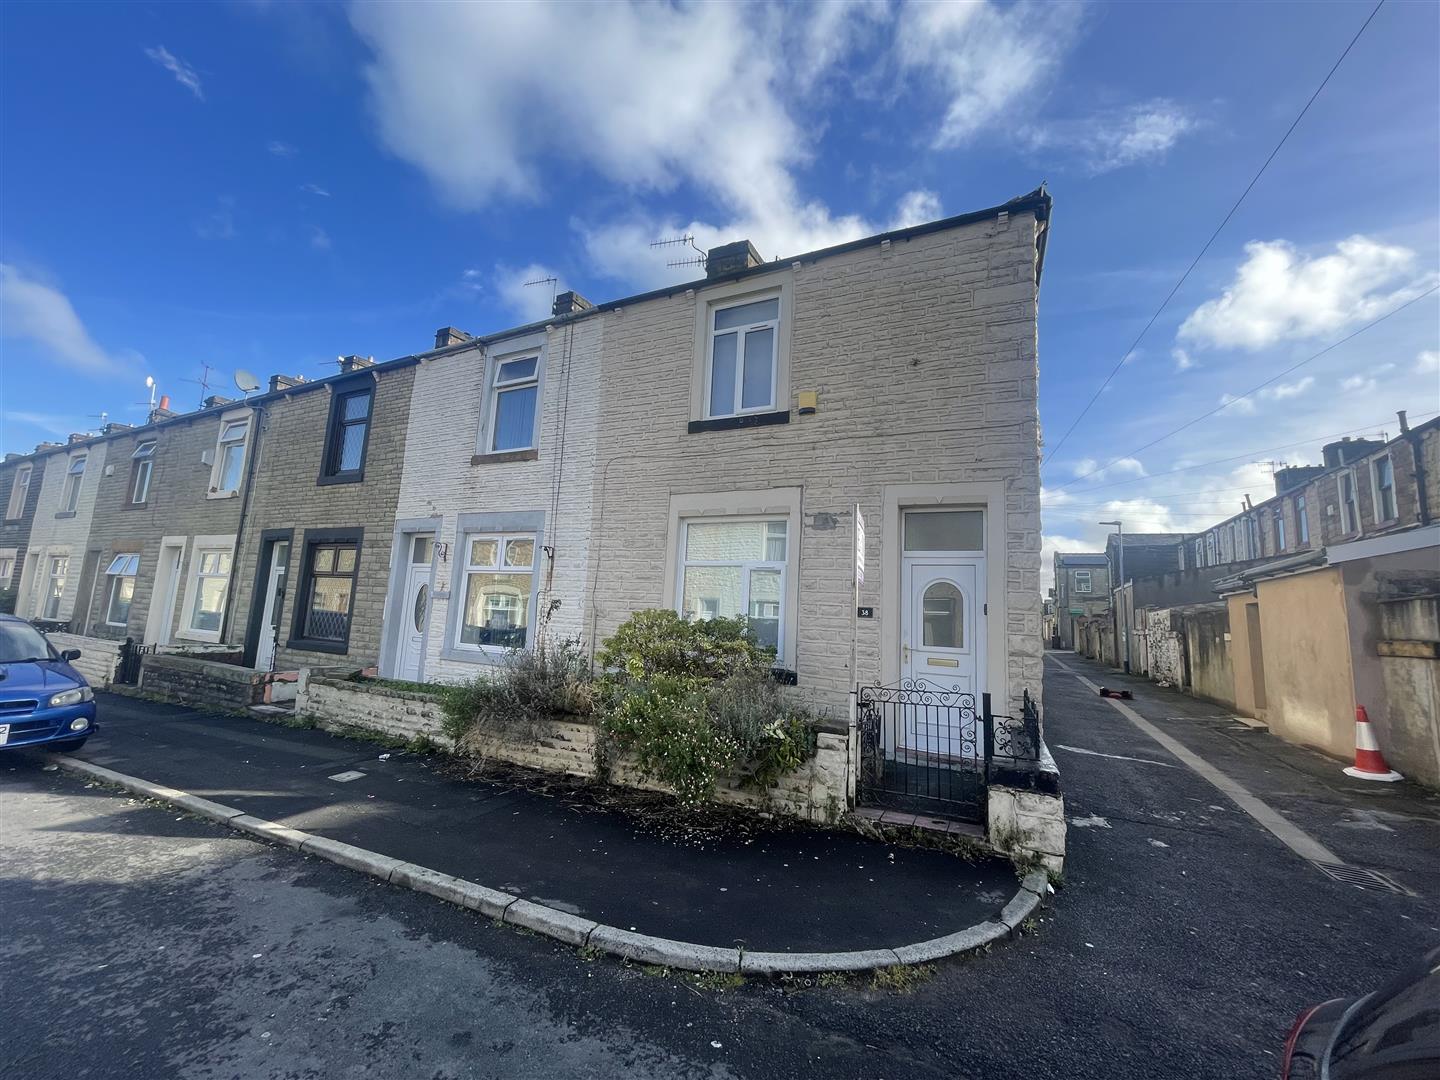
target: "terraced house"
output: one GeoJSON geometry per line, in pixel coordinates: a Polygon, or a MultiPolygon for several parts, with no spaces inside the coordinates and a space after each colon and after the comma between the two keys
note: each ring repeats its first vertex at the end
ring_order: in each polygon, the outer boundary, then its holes
{"type": "Polygon", "coordinates": [[[4,508],[0,521],[0,611],[11,613],[15,611],[20,577],[28,548],[30,535],[42,487],[46,457],[39,455],[7,454],[0,464],[0,507],[4,508]]]}

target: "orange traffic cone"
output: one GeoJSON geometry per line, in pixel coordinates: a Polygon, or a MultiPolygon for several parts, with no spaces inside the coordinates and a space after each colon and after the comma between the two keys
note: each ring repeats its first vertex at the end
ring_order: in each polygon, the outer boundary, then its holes
{"type": "Polygon", "coordinates": [[[1391,782],[1403,779],[1402,774],[1390,768],[1382,755],[1364,706],[1356,706],[1356,739],[1355,764],[1342,770],[1345,774],[1358,779],[1391,782]]]}

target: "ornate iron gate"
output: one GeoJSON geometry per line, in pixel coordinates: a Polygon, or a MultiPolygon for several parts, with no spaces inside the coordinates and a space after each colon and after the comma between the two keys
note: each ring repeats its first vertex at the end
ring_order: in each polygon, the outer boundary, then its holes
{"type": "Polygon", "coordinates": [[[158,647],[154,645],[145,645],[128,638],[120,646],[114,682],[120,685],[134,685],[138,683],[142,659],[143,655],[156,653],[158,647]]]}
{"type": "Polygon", "coordinates": [[[985,821],[987,785],[997,772],[1032,768],[1040,755],[1039,713],[1026,691],[1021,718],[993,715],[990,695],[947,689],[925,680],[904,680],[897,686],[861,686],[857,688],[857,716],[860,739],[859,803],[980,822],[985,821]]]}

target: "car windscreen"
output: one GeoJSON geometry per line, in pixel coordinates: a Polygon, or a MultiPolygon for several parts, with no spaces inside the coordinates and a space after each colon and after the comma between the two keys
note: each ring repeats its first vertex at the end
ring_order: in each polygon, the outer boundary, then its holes
{"type": "Polygon", "coordinates": [[[23,661],[41,659],[54,659],[55,655],[46,639],[29,623],[6,621],[0,621],[0,663],[12,663],[23,661]]]}

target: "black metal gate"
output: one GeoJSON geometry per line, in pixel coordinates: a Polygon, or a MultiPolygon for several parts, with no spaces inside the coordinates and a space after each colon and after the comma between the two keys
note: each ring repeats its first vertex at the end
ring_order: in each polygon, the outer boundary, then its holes
{"type": "Polygon", "coordinates": [[[156,653],[158,645],[145,645],[128,638],[121,645],[114,680],[117,685],[138,685],[142,655],[156,653]]]}
{"type": "Polygon", "coordinates": [[[990,695],[943,688],[925,680],[905,680],[896,686],[861,686],[857,688],[857,717],[860,739],[859,802],[863,805],[984,822],[987,786],[996,770],[1029,769],[1039,759],[1039,714],[1026,691],[1022,718],[993,715],[990,695]]]}

